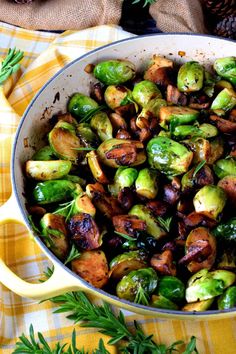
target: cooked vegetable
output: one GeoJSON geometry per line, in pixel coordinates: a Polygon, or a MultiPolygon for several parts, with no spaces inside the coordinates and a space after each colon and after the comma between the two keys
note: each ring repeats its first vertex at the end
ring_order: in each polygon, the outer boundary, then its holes
{"type": "Polygon", "coordinates": [[[225,88],[218,94],[212,103],[211,108],[214,111],[220,115],[221,115],[230,110],[236,105],[236,93],[235,91],[231,89],[225,88]]]}
{"type": "Polygon", "coordinates": [[[236,206],[236,176],[227,176],[225,177],[219,181],[217,186],[224,190],[225,193],[227,197],[228,202],[234,207],[236,206]]]}
{"type": "Polygon", "coordinates": [[[209,217],[215,219],[219,219],[220,215],[224,208],[226,201],[227,198],[225,193],[223,189],[217,186],[212,185],[208,185],[203,187],[198,191],[193,200],[194,208],[195,206],[195,211],[203,214],[209,217]]]}
{"type": "Polygon", "coordinates": [[[130,90],[124,86],[120,85],[111,85],[107,87],[104,94],[104,98],[107,105],[107,106],[113,110],[130,102],[130,100],[132,96],[131,90],[130,90]]]}
{"type": "Polygon", "coordinates": [[[148,161],[151,167],[156,169],[160,171],[168,176],[172,176],[179,175],[187,171],[190,164],[191,164],[193,153],[184,146],[168,138],[164,137],[157,137],[152,139],[148,142],[147,147],[148,161]]]}
{"type": "Polygon", "coordinates": [[[159,114],[161,107],[166,106],[167,106],[167,102],[163,99],[159,98],[152,98],[154,99],[150,99],[148,103],[144,106],[141,112],[138,116],[136,120],[136,124],[140,129],[145,128],[149,125],[149,119],[151,119],[154,117],[159,117],[159,114]],[[146,124],[143,123],[145,122],[146,124]]]}
{"type": "Polygon", "coordinates": [[[230,158],[228,159],[222,159],[217,161],[213,167],[214,171],[218,178],[222,179],[223,178],[230,175],[232,176],[236,176],[236,161],[234,158],[230,158]]]}
{"type": "Polygon", "coordinates": [[[161,295],[169,300],[173,301],[175,303],[182,303],[185,297],[185,286],[183,282],[179,279],[177,277],[171,276],[164,276],[159,279],[157,290],[156,288],[155,292],[159,295],[161,295]]]}
{"type": "Polygon", "coordinates": [[[32,160],[39,161],[45,161],[52,160],[56,157],[55,156],[52,149],[49,145],[43,147],[42,148],[35,152],[33,156],[32,155],[32,160]]]}
{"type": "Polygon", "coordinates": [[[231,286],[219,297],[218,302],[218,308],[219,310],[223,310],[232,308],[236,306],[236,286],[231,286]]]}
{"type": "Polygon", "coordinates": [[[211,298],[206,300],[205,300],[189,303],[187,303],[183,308],[182,306],[182,311],[192,311],[196,312],[201,311],[205,311],[209,309],[212,304],[214,300],[214,297],[211,298]]]}
{"type": "Polygon", "coordinates": [[[102,112],[95,114],[92,118],[90,122],[91,128],[94,129],[97,134],[101,140],[102,141],[104,141],[112,138],[113,136],[113,129],[110,121],[106,113],[105,112],[102,112]]]}
{"type": "Polygon", "coordinates": [[[133,98],[141,107],[145,107],[151,99],[158,98],[162,98],[162,95],[160,91],[156,85],[153,82],[146,80],[140,82],[135,85],[133,90],[132,93],[133,98]]]}
{"type": "Polygon", "coordinates": [[[171,250],[166,250],[160,254],[154,254],[151,259],[150,262],[151,266],[156,270],[158,274],[165,275],[170,275],[175,276],[176,274],[176,266],[173,260],[173,255],[171,250]]]}
{"type": "Polygon", "coordinates": [[[90,122],[90,124],[86,123],[81,123],[77,125],[77,133],[81,141],[85,147],[90,147],[97,148],[99,144],[100,143],[98,138],[91,128],[90,125],[92,126],[90,122]]]}
{"type": "Polygon", "coordinates": [[[149,199],[154,199],[156,196],[158,192],[158,184],[157,173],[155,170],[151,170],[151,169],[146,168],[141,170],[140,170],[137,178],[135,182],[135,186],[137,194],[140,195],[149,199]]]}
{"type": "Polygon", "coordinates": [[[101,288],[107,283],[109,278],[108,275],[108,266],[105,254],[102,250],[90,250],[81,252],[79,259],[74,260],[71,262],[73,271],[85,280],[97,288],[101,288]]]}
{"type": "Polygon", "coordinates": [[[47,204],[65,201],[72,198],[76,193],[76,184],[70,181],[66,180],[50,180],[46,181],[37,183],[33,190],[32,196],[34,201],[40,204],[47,204]]]}
{"type": "Polygon", "coordinates": [[[144,74],[144,78],[145,80],[149,80],[153,82],[162,86],[166,86],[169,84],[173,82],[173,66],[174,64],[172,60],[160,56],[154,55],[152,59],[150,64],[144,74]]]}
{"type": "Polygon", "coordinates": [[[218,238],[223,241],[230,242],[236,242],[236,217],[234,217],[227,221],[226,223],[220,224],[213,230],[213,234],[214,234],[216,238],[218,238]]]}
{"type": "Polygon", "coordinates": [[[186,63],[181,66],[178,72],[177,79],[177,83],[178,89],[182,92],[192,92],[199,91],[203,86],[204,75],[204,71],[203,67],[197,62],[195,61],[191,61],[186,63]]]}
{"type": "Polygon", "coordinates": [[[126,275],[135,270],[148,267],[147,266],[147,258],[145,253],[138,251],[129,251],[131,252],[126,252],[121,254],[117,256],[111,261],[109,266],[110,268],[110,277],[118,280],[122,278],[126,275]]]}
{"type": "Polygon", "coordinates": [[[188,193],[193,192],[195,188],[199,188],[214,183],[214,179],[213,174],[211,170],[208,166],[204,164],[195,174],[196,168],[196,166],[194,167],[184,174],[181,180],[181,184],[182,188],[181,189],[183,193],[188,193]]]}
{"type": "Polygon", "coordinates": [[[196,137],[211,138],[217,136],[218,132],[217,128],[210,124],[204,123],[198,127],[197,126],[187,125],[181,125],[177,126],[173,129],[172,134],[175,137],[179,139],[183,139],[187,137],[196,137]]]}
{"type": "Polygon", "coordinates": [[[142,268],[144,269],[140,269],[132,271],[127,275],[123,277],[119,283],[118,283],[116,288],[117,296],[120,298],[125,299],[130,301],[134,301],[138,291],[141,286],[142,288],[147,295],[151,295],[157,286],[158,280],[158,278],[155,271],[151,268],[142,268]]]}
{"type": "Polygon", "coordinates": [[[112,220],[115,230],[119,233],[130,235],[135,237],[139,232],[140,231],[145,231],[146,229],[146,223],[145,221],[140,219],[136,216],[130,215],[117,215],[112,218],[112,220]]]}
{"type": "Polygon", "coordinates": [[[160,109],[160,124],[162,128],[167,129],[170,122],[171,126],[171,130],[173,131],[174,130],[176,126],[195,122],[199,115],[199,112],[196,110],[188,107],[170,106],[162,106],[160,109]]]}
{"type": "Polygon", "coordinates": [[[153,294],[151,298],[151,305],[154,307],[165,309],[174,310],[178,310],[178,306],[173,302],[167,298],[161,295],[157,295],[153,294]]]}
{"type": "Polygon", "coordinates": [[[217,74],[233,83],[235,86],[236,84],[236,57],[232,57],[234,56],[230,57],[220,58],[214,61],[214,68],[217,73],[217,74]]]}
{"type": "Polygon", "coordinates": [[[38,161],[28,160],[26,163],[26,173],[29,178],[31,178],[42,181],[57,179],[61,178],[68,174],[70,171],[72,165],[70,161],[58,160],[42,161],[38,161]]]}
{"type": "Polygon", "coordinates": [[[78,195],[74,201],[71,213],[70,217],[71,216],[81,213],[84,213],[89,214],[93,217],[95,217],[96,211],[96,209],[93,204],[91,200],[86,193],[81,193],[79,196],[78,195]]]}
{"type": "Polygon", "coordinates": [[[135,74],[135,68],[134,64],[129,61],[121,60],[109,60],[98,63],[97,65],[96,65],[93,72],[95,77],[104,84],[107,85],[118,85],[123,83],[134,78],[135,74]]]}
{"type": "Polygon", "coordinates": [[[138,175],[138,171],[134,168],[128,167],[129,168],[123,167],[119,167],[116,172],[114,178],[114,183],[110,185],[108,185],[108,189],[110,193],[114,196],[117,196],[120,191],[124,188],[127,187],[131,187],[134,183],[138,175]]]}
{"type": "Polygon", "coordinates": [[[98,108],[98,105],[96,101],[89,97],[81,93],[77,92],[78,93],[73,94],[68,103],[68,110],[72,115],[74,117],[77,119],[81,119],[85,117],[88,112],[98,108]]]}
{"type": "Polygon", "coordinates": [[[90,152],[86,154],[87,160],[92,174],[96,181],[103,184],[108,184],[109,182],[109,181],[101,167],[98,157],[97,152],[93,151],[90,151],[90,152]]]}

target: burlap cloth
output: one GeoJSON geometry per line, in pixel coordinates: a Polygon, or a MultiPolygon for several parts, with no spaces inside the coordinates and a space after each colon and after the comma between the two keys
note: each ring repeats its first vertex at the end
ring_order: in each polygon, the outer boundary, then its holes
{"type": "MultiPolygon", "coordinates": [[[[18,4],[11,0],[0,0],[0,21],[6,22],[12,24],[28,29],[57,30],[67,30],[65,29],[77,30],[91,27],[96,25],[107,24],[118,24],[121,17],[122,6],[123,0],[35,0],[31,3],[27,4],[18,4]]],[[[189,32],[206,33],[203,17],[203,13],[200,0],[157,0],[154,4],[150,6],[150,14],[156,20],[157,26],[162,32],[189,32]]]]}

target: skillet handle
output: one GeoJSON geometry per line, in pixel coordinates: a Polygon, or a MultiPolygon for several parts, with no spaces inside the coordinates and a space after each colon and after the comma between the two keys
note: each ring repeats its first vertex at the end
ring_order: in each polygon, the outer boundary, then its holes
{"type": "MultiPolygon", "coordinates": [[[[44,300],[64,293],[70,291],[87,290],[85,285],[77,278],[73,277],[70,273],[65,270],[59,265],[52,260],[54,267],[54,271],[52,275],[49,279],[42,283],[35,284],[24,281],[11,271],[5,263],[0,252],[0,282],[15,293],[21,296],[37,300],[44,300]]],[[[24,225],[23,217],[21,215],[14,195],[12,195],[8,201],[0,207],[0,225],[6,223],[14,222],[19,223],[24,225]]]]}

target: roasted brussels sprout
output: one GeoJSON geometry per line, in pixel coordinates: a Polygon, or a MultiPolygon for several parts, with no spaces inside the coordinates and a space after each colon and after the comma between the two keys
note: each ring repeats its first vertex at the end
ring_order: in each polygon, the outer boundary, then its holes
{"type": "Polygon", "coordinates": [[[219,114],[220,115],[224,114],[224,112],[230,111],[236,104],[236,92],[232,89],[225,88],[218,94],[212,103],[211,108],[214,112],[219,114]]]}
{"type": "Polygon", "coordinates": [[[178,310],[178,307],[174,302],[167,298],[161,295],[157,295],[153,294],[151,298],[151,304],[154,308],[155,307],[163,309],[178,310]]]}
{"type": "Polygon", "coordinates": [[[135,85],[133,90],[132,93],[133,98],[141,107],[145,107],[151,99],[156,98],[162,98],[162,95],[160,91],[154,83],[150,81],[146,80],[140,82],[135,85]]]}
{"type": "Polygon", "coordinates": [[[138,116],[136,120],[136,124],[140,129],[145,128],[147,127],[145,126],[148,125],[149,125],[148,121],[151,118],[160,116],[159,115],[159,114],[161,107],[166,106],[167,106],[167,102],[163,99],[159,98],[154,98],[149,101],[138,116]],[[143,119],[146,119],[147,121],[146,125],[143,124],[143,119]]]}
{"type": "Polygon", "coordinates": [[[175,303],[182,303],[185,297],[185,286],[183,282],[179,279],[177,277],[171,276],[164,276],[159,279],[159,280],[157,288],[155,291],[158,295],[161,295],[169,300],[173,301],[175,303]]]}
{"type": "Polygon", "coordinates": [[[213,185],[208,185],[203,187],[198,191],[194,197],[193,202],[195,209],[195,211],[203,214],[209,217],[217,220],[222,212],[224,208],[227,198],[225,193],[223,189],[217,186],[213,185]]]}
{"type": "Polygon", "coordinates": [[[178,89],[182,92],[190,92],[199,91],[203,86],[204,75],[204,71],[203,67],[197,62],[195,61],[191,61],[186,63],[181,66],[178,72],[177,79],[177,83],[178,89]]]}
{"type": "Polygon", "coordinates": [[[214,177],[212,172],[209,166],[205,165],[195,173],[196,167],[197,166],[194,167],[184,174],[181,180],[181,184],[182,188],[181,189],[183,193],[188,193],[192,192],[196,188],[202,187],[206,185],[213,184],[214,182],[214,177]]]}
{"type": "Polygon", "coordinates": [[[156,196],[158,192],[158,178],[157,173],[155,170],[151,170],[151,169],[146,168],[141,170],[140,170],[137,178],[135,182],[135,186],[137,194],[147,198],[150,199],[154,199],[156,196]]]}
{"type": "Polygon", "coordinates": [[[177,138],[181,140],[187,137],[196,137],[211,138],[217,136],[218,132],[217,128],[210,124],[204,123],[198,127],[197,126],[189,125],[180,125],[175,127],[172,131],[172,135],[176,138],[177,138]]]}
{"type": "Polygon", "coordinates": [[[226,290],[218,299],[218,308],[219,310],[223,310],[232,308],[236,306],[236,286],[232,286],[227,289],[226,290]]]}
{"type": "Polygon", "coordinates": [[[204,311],[208,310],[214,301],[214,297],[211,298],[206,300],[205,300],[189,303],[188,303],[182,307],[181,311],[192,311],[196,312],[200,311],[204,311]]]}
{"type": "Polygon", "coordinates": [[[117,196],[118,194],[123,188],[130,187],[133,185],[138,175],[138,171],[134,168],[128,167],[129,168],[123,167],[119,167],[116,172],[114,178],[114,183],[107,186],[110,193],[114,196],[117,196]]]}
{"type": "Polygon", "coordinates": [[[46,161],[53,160],[55,157],[54,153],[52,149],[48,144],[37,151],[35,153],[32,157],[32,160],[39,161],[46,161]]]}
{"type": "Polygon", "coordinates": [[[93,151],[91,151],[86,155],[88,163],[92,174],[95,179],[100,183],[104,184],[108,184],[109,182],[109,181],[101,167],[98,157],[97,152],[93,151]]]}
{"type": "Polygon", "coordinates": [[[222,159],[217,161],[213,167],[214,171],[218,178],[222,179],[223,178],[230,175],[231,176],[236,176],[236,160],[233,158],[229,158],[227,159],[222,159]]]}
{"type": "Polygon", "coordinates": [[[236,217],[234,217],[227,221],[226,223],[220,224],[213,230],[213,233],[217,239],[228,242],[236,242],[236,217]]]}
{"type": "Polygon", "coordinates": [[[61,160],[39,161],[28,160],[26,163],[26,173],[29,178],[31,178],[42,181],[58,179],[63,177],[69,173],[72,165],[73,164],[69,161],[61,160]]]}
{"type": "Polygon", "coordinates": [[[107,85],[118,85],[123,83],[134,78],[135,76],[135,68],[134,64],[129,61],[121,60],[109,60],[98,63],[95,67],[93,73],[96,78],[104,84],[107,85]]]}
{"type": "Polygon", "coordinates": [[[152,139],[148,142],[147,147],[148,161],[151,167],[160,171],[168,176],[173,176],[180,175],[187,171],[190,164],[191,164],[193,153],[184,146],[168,138],[164,137],[157,137],[152,139]]]}
{"type": "Polygon", "coordinates": [[[131,252],[126,252],[119,255],[112,259],[109,266],[110,268],[110,276],[111,278],[119,280],[132,271],[143,268],[147,268],[147,257],[145,253],[138,251],[129,251],[131,252]]]}
{"type": "Polygon", "coordinates": [[[112,125],[106,113],[105,112],[101,112],[94,115],[91,120],[90,123],[91,128],[94,129],[97,134],[101,140],[102,141],[104,141],[112,138],[113,136],[113,130],[112,125]]]}
{"type": "MultiPolygon", "coordinates": [[[[73,216],[80,213],[85,213],[90,215],[93,217],[95,217],[96,211],[96,209],[93,204],[91,200],[86,193],[81,193],[80,195],[75,198],[71,212],[69,209],[69,216],[73,216]]],[[[68,213],[67,216],[68,218],[68,213]]]]}
{"type": "Polygon", "coordinates": [[[155,271],[151,268],[142,268],[144,269],[140,269],[132,271],[127,275],[123,277],[119,283],[117,284],[116,291],[118,297],[124,299],[131,301],[134,301],[140,287],[142,287],[142,288],[147,295],[151,295],[153,293],[157,286],[158,280],[158,278],[155,271]]]}
{"type": "Polygon", "coordinates": [[[160,126],[165,129],[169,129],[168,128],[169,123],[172,132],[174,130],[176,126],[195,122],[199,115],[199,112],[196,110],[188,107],[170,106],[162,106],[160,109],[160,126]]]}
{"type": "Polygon", "coordinates": [[[104,98],[107,105],[107,106],[113,110],[114,110],[119,107],[128,104],[126,103],[130,103],[130,100],[132,96],[131,90],[130,90],[124,86],[120,85],[111,85],[107,87],[104,94],[104,98]]]}
{"type": "Polygon", "coordinates": [[[98,108],[98,105],[96,101],[89,97],[81,93],[76,92],[78,93],[73,94],[68,103],[68,110],[72,115],[74,117],[77,119],[81,119],[85,117],[88,113],[88,112],[97,108],[98,108]]]}
{"type": "Polygon", "coordinates": [[[94,132],[92,130],[89,123],[81,123],[77,125],[77,133],[81,141],[85,147],[88,147],[97,148],[100,142],[98,138],[94,132]]]}
{"type": "Polygon", "coordinates": [[[220,58],[214,61],[214,68],[217,73],[217,74],[233,83],[235,86],[236,84],[236,57],[232,57],[234,56],[230,57],[220,58]]]}
{"type": "Polygon", "coordinates": [[[67,199],[72,199],[73,197],[76,193],[76,184],[70,181],[66,180],[50,180],[46,181],[37,183],[33,190],[32,196],[34,201],[39,204],[47,204],[59,202],[69,200],[67,199]]]}

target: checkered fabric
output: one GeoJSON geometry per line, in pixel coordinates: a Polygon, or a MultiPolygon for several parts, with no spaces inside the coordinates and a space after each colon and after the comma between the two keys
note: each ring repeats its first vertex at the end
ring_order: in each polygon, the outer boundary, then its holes
{"type": "MultiPolygon", "coordinates": [[[[134,35],[123,31],[119,26],[101,26],[81,31],[67,31],[61,34],[26,30],[2,23],[0,23],[0,58],[6,54],[9,47],[17,47],[25,52],[21,71],[8,81],[5,90],[8,99],[6,102],[0,95],[0,204],[4,203],[11,194],[10,177],[10,165],[11,143],[14,138],[14,133],[21,116],[34,95],[48,79],[67,63],[79,56],[95,48],[120,39],[127,38],[134,35]]],[[[12,353],[16,340],[22,332],[27,333],[31,322],[36,332],[41,331],[50,345],[56,341],[69,342],[73,329],[73,323],[62,314],[52,314],[56,306],[48,302],[39,304],[35,301],[20,297],[10,291],[0,284],[0,352],[5,354],[12,353]]],[[[127,323],[131,323],[135,318],[141,324],[147,334],[153,334],[156,341],[168,344],[181,339],[187,342],[192,335],[196,335],[199,352],[203,354],[235,354],[236,332],[236,318],[232,319],[216,321],[192,321],[160,320],[131,313],[124,311],[127,323]]],[[[0,225],[0,254],[12,270],[26,281],[33,282],[38,282],[49,263],[46,257],[34,242],[29,237],[24,227],[14,224],[0,225]]],[[[95,330],[82,328],[76,325],[76,329],[79,347],[89,350],[96,348],[100,337],[104,337],[95,330]]],[[[108,347],[110,353],[117,353],[113,347],[108,347]]]]}

